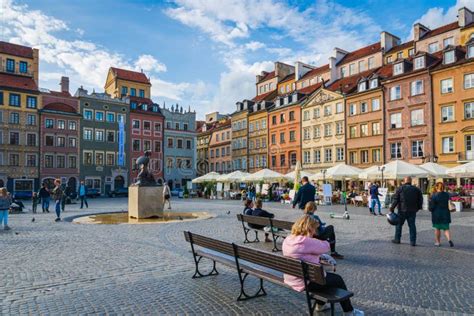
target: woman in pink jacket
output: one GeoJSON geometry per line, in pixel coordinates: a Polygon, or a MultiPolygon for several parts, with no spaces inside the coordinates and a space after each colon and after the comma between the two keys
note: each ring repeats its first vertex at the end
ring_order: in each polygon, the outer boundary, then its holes
{"type": "MultiPolygon", "coordinates": [[[[308,215],[305,215],[296,221],[292,227],[291,235],[284,240],[282,248],[283,255],[310,263],[320,264],[320,255],[330,251],[330,246],[327,241],[323,241],[313,238],[318,228],[319,224],[314,218],[308,215]]],[[[345,283],[341,276],[333,273],[326,273],[326,282],[325,286],[314,283],[309,284],[309,291],[317,291],[326,288],[339,288],[347,290],[345,283]]],[[[305,290],[304,279],[289,275],[284,275],[284,281],[295,290],[300,292],[305,290]]],[[[340,302],[344,312],[350,315],[363,315],[363,312],[356,310],[352,307],[350,299],[340,302]]],[[[316,311],[320,311],[325,310],[325,306],[324,302],[317,302],[316,311]]]]}

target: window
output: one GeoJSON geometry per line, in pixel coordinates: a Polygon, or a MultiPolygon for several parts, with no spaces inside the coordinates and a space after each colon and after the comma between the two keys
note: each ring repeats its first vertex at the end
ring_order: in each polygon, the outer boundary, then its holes
{"type": "Polygon", "coordinates": [[[91,141],[92,139],[93,130],[88,128],[85,128],[83,132],[83,139],[86,140],[91,141]]]}
{"type": "Polygon", "coordinates": [[[474,146],[474,135],[466,135],[465,137],[465,141],[466,151],[471,152],[471,156],[474,146]]]}
{"type": "Polygon", "coordinates": [[[366,90],[366,81],[363,81],[359,83],[358,86],[358,92],[362,92],[366,90]]]}
{"type": "Polygon", "coordinates": [[[365,64],[363,60],[358,62],[359,72],[361,72],[365,71],[365,64]]]}
{"type": "Polygon", "coordinates": [[[113,153],[106,153],[106,165],[111,166],[115,164],[115,154],[113,153]]]}
{"type": "Polygon", "coordinates": [[[45,119],[45,128],[54,128],[54,120],[52,119],[45,119]]]}
{"type": "Polygon", "coordinates": [[[371,69],[375,67],[375,61],[374,57],[369,57],[368,60],[368,69],[371,69]]]}
{"type": "Polygon", "coordinates": [[[112,123],[116,122],[115,121],[115,114],[110,112],[107,112],[106,118],[107,122],[112,123]]]}
{"type": "Polygon", "coordinates": [[[332,111],[331,109],[331,105],[327,105],[329,106],[325,106],[324,109],[324,116],[330,116],[332,111]]]}
{"type": "Polygon", "coordinates": [[[344,159],[344,149],[342,148],[336,148],[336,160],[339,161],[343,161],[344,159]]]}
{"type": "Polygon", "coordinates": [[[380,110],[380,100],[378,99],[372,99],[371,101],[372,107],[372,111],[376,111],[380,110]]]}
{"type": "Polygon", "coordinates": [[[349,105],[349,115],[352,116],[356,114],[356,104],[353,103],[349,105]]]}
{"type": "MultiPolygon", "coordinates": [[[[294,111],[290,111],[289,114],[289,121],[294,121],[295,119],[294,111]]],[[[263,121],[262,124],[262,128],[264,128],[263,125],[263,121]]]]}
{"type": "Polygon", "coordinates": [[[392,56],[391,55],[387,57],[387,63],[391,63],[392,61],[392,56]]]}
{"type": "Polygon", "coordinates": [[[392,143],[391,145],[390,143],[391,155],[391,159],[393,159],[402,158],[401,151],[401,143],[392,143]]]}
{"type": "Polygon", "coordinates": [[[18,145],[20,144],[19,139],[19,132],[10,132],[10,139],[9,144],[12,145],[18,145]]]}
{"type": "Polygon", "coordinates": [[[93,118],[93,111],[91,110],[84,110],[84,119],[87,120],[92,120],[93,118]]]}
{"type": "Polygon", "coordinates": [[[368,107],[367,102],[363,101],[365,102],[361,102],[360,109],[361,107],[361,113],[365,113],[368,112],[368,107]]]}
{"type": "Polygon", "coordinates": [[[9,157],[9,165],[12,166],[19,166],[19,154],[10,154],[9,157]]]}
{"type": "Polygon", "coordinates": [[[88,166],[92,165],[92,152],[84,152],[83,161],[84,161],[84,165],[90,165],[88,166]]]}
{"type": "Polygon", "coordinates": [[[332,162],[332,149],[325,149],[325,162],[332,162]]]}
{"type": "Polygon", "coordinates": [[[369,162],[368,154],[368,150],[361,150],[360,154],[361,158],[361,163],[363,163],[364,164],[369,162]]]}
{"type": "Polygon", "coordinates": [[[36,115],[32,114],[27,114],[27,125],[33,126],[36,125],[36,115]]]}
{"type": "Polygon", "coordinates": [[[336,122],[336,135],[340,135],[344,133],[344,122],[342,121],[338,122],[336,122]]]}
{"type": "Polygon", "coordinates": [[[403,57],[403,52],[398,52],[397,55],[397,59],[402,59],[403,57]]]}
{"type": "Polygon", "coordinates": [[[465,74],[464,77],[464,87],[465,89],[474,88],[474,74],[465,74]]]}
{"type": "Polygon", "coordinates": [[[314,150],[314,163],[320,163],[321,161],[321,154],[320,150],[314,150]]]}
{"type": "Polygon", "coordinates": [[[143,121],[143,130],[150,131],[151,131],[151,122],[149,121],[143,121]]]}
{"type": "Polygon", "coordinates": [[[360,126],[361,132],[361,137],[366,136],[368,136],[368,126],[367,124],[363,124],[360,126]]]}
{"type": "Polygon", "coordinates": [[[107,141],[108,142],[112,143],[115,142],[115,131],[107,131],[106,135],[107,141]]]}
{"type": "Polygon", "coordinates": [[[353,63],[349,65],[349,74],[350,76],[356,73],[355,68],[355,64],[353,63]]]}
{"type": "Polygon", "coordinates": [[[320,116],[320,110],[319,108],[315,108],[314,110],[313,108],[313,118],[319,118],[320,116]]]}
{"type": "MultiPolygon", "coordinates": [[[[276,125],[277,123],[277,119],[275,115],[273,116],[272,117],[272,125],[276,125]]],[[[251,123],[250,126],[253,126],[251,123]]]]}
{"type": "Polygon", "coordinates": [[[332,136],[332,131],[331,124],[325,124],[324,127],[324,136],[327,137],[332,136]]]}
{"type": "Polygon", "coordinates": [[[47,168],[53,168],[54,166],[54,156],[52,155],[45,155],[44,158],[45,159],[44,162],[44,167],[47,168]]]}
{"type": "Polygon", "coordinates": [[[276,136],[277,135],[273,134],[271,136],[271,143],[272,145],[276,144],[276,136]]]}
{"type": "Polygon", "coordinates": [[[464,118],[467,119],[473,119],[474,117],[474,102],[469,102],[464,104],[464,118]]]}
{"type": "Polygon", "coordinates": [[[449,64],[455,62],[455,52],[456,51],[452,50],[444,53],[444,57],[443,60],[444,64],[449,64]]]}
{"type": "Polygon", "coordinates": [[[32,96],[27,96],[27,108],[33,108],[33,109],[37,108],[37,98],[32,96]]]}
{"type": "Polygon", "coordinates": [[[411,111],[411,126],[416,126],[425,124],[424,123],[424,110],[422,109],[418,109],[411,111]]]}
{"type": "Polygon", "coordinates": [[[155,141],[154,144],[154,151],[158,153],[161,152],[161,142],[159,141],[155,141]]]}
{"type": "Polygon", "coordinates": [[[285,143],[285,134],[286,133],[282,132],[280,134],[280,143],[285,143]]]}
{"type": "Polygon", "coordinates": [[[121,93],[121,95],[122,97],[127,95],[128,93],[128,87],[124,86],[122,86],[121,93]]]}
{"type": "Polygon", "coordinates": [[[414,59],[414,69],[416,70],[421,69],[425,67],[425,57],[423,56],[421,56],[414,59]]]}
{"type": "Polygon", "coordinates": [[[401,98],[401,90],[400,86],[395,86],[390,88],[390,100],[397,100],[401,98]]]}
{"type": "Polygon", "coordinates": [[[453,153],[454,151],[454,138],[452,137],[443,137],[442,140],[442,149],[443,153],[453,153]]]}
{"type": "Polygon", "coordinates": [[[181,123],[177,122],[175,124],[175,129],[178,130],[180,129],[180,124],[181,123]]]}
{"type": "Polygon", "coordinates": [[[310,138],[310,132],[309,128],[304,128],[303,131],[303,139],[305,140],[309,140],[310,138]]]}
{"type": "Polygon", "coordinates": [[[344,67],[343,66],[340,70],[340,74],[341,78],[344,78],[346,75],[346,68],[344,67]]]}
{"type": "Polygon", "coordinates": [[[95,120],[98,121],[104,121],[104,112],[100,111],[96,111],[95,116],[95,120]]]}
{"type": "Polygon", "coordinates": [[[96,152],[95,155],[95,164],[100,166],[104,165],[104,153],[100,152],[96,152]]]}
{"type": "Polygon", "coordinates": [[[156,131],[160,131],[162,130],[162,126],[161,123],[154,123],[154,130],[156,131]]]}
{"type": "Polygon", "coordinates": [[[303,120],[305,121],[309,120],[309,111],[307,110],[306,109],[303,113],[303,120]]]}
{"type": "Polygon", "coordinates": [[[178,139],[177,142],[177,148],[178,148],[182,149],[183,147],[183,140],[182,139],[178,139]]]}
{"type": "Polygon", "coordinates": [[[130,105],[131,109],[134,110],[137,108],[137,102],[131,102],[130,105]]]}
{"type": "Polygon", "coordinates": [[[450,45],[454,45],[454,38],[452,37],[450,37],[443,40],[443,47],[445,48],[450,45]]]}
{"type": "Polygon", "coordinates": [[[345,110],[344,109],[343,103],[339,102],[340,103],[336,103],[336,113],[341,113],[345,110]]]}
{"type": "Polygon", "coordinates": [[[140,140],[136,139],[132,140],[132,147],[133,151],[138,152],[139,152],[141,147],[141,143],[140,140]]]}
{"type": "Polygon", "coordinates": [[[56,146],[59,147],[65,147],[65,137],[59,136],[58,138],[57,136],[57,141],[55,142],[57,142],[56,146]]]}
{"type": "Polygon", "coordinates": [[[357,164],[357,153],[355,152],[350,152],[349,155],[349,163],[352,164],[357,164]]]}
{"type": "Polygon", "coordinates": [[[380,135],[381,133],[381,126],[380,122],[375,122],[373,123],[372,124],[372,135],[380,135]]]}
{"type": "Polygon", "coordinates": [[[151,150],[151,141],[149,140],[144,140],[143,143],[143,151],[147,151],[151,150]]]}
{"type": "Polygon", "coordinates": [[[452,106],[443,106],[441,109],[441,122],[449,122],[454,120],[454,107],[452,106]]]}
{"type": "Polygon", "coordinates": [[[393,69],[393,75],[398,75],[403,73],[403,62],[398,63],[394,64],[393,69]]]}
{"type": "Polygon", "coordinates": [[[350,138],[354,138],[357,137],[356,126],[350,126],[349,128],[349,132],[350,138]]]}
{"type": "Polygon", "coordinates": [[[61,155],[57,155],[59,156],[56,156],[56,168],[65,168],[65,156],[61,155]]]}
{"type": "Polygon", "coordinates": [[[68,142],[68,147],[72,148],[76,148],[77,146],[77,139],[73,137],[69,137],[68,142]]]}
{"type": "Polygon", "coordinates": [[[21,105],[21,101],[20,96],[21,95],[17,94],[10,93],[9,98],[9,105],[11,106],[20,107],[21,105]]]}
{"type": "Polygon", "coordinates": [[[370,82],[370,89],[373,89],[378,87],[378,80],[376,77],[375,79],[371,79],[370,82]]]}
{"type": "Polygon", "coordinates": [[[140,129],[140,121],[138,120],[132,120],[132,128],[135,129],[140,129]]]}
{"type": "Polygon", "coordinates": [[[68,159],[68,167],[73,169],[77,168],[77,160],[76,156],[69,156],[68,159]]]}
{"type": "Polygon", "coordinates": [[[423,80],[417,80],[413,82],[411,82],[411,95],[413,96],[418,95],[423,93],[423,80]]]}
{"type": "Polygon", "coordinates": [[[27,136],[27,146],[36,146],[36,134],[28,133],[27,136]]]}
{"type": "Polygon", "coordinates": [[[284,113],[281,113],[280,116],[280,123],[284,123],[285,121],[285,117],[284,113]]]}
{"type": "Polygon", "coordinates": [[[64,130],[65,128],[65,121],[63,120],[57,120],[57,129],[59,129],[64,130]]]}
{"type": "Polygon", "coordinates": [[[415,54],[415,50],[416,49],[412,48],[408,50],[408,53],[409,57],[413,56],[415,54]]]}
{"type": "Polygon", "coordinates": [[[290,131],[289,134],[290,142],[292,142],[296,141],[295,135],[295,131],[290,131]]]}
{"type": "Polygon", "coordinates": [[[474,57],[474,45],[469,45],[467,48],[467,58],[471,58],[474,57]]]}
{"type": "Polygon", "coordinates": [[[441,93],[446,94],[444,93],[449,93],[453,92],[453,82],[452,78],[448,78],[448,79],[441,80],[441,93]]]}
{"type": "Polygon", "coordinates": [[[313,138],[319,138],[320,136],[320,127],[318,126],[314,126],[313,129],[313,138]]]}
{"type": "Polygon", "coordinates": [[[11,72],[11,73],[15,72],[15,61],[13,59],[9,59],[9,57],[6,61],[6,70],[7,72],[11,72]]]}
{"type": "Polygon", "coordinates": [[[437,51],[438,51],[438,43],[436,42],[432,43],[430,43],[428,47],[428,51],[429,53],[433,53],[437,51]]]}
{"type": "Polygon", "coordinates": [[[400,113],[394,113],[390,115],[390,128],[401,128],[402,126],[402,114],[400,113]]]}
{"type": "Polygon", "coordinates": [[[130,88],[130,95],[132,96],[136,96],[136,88],[130,88]]]}
{"type": "Polygon", "coordinates": [[[10,113],[10,118],[9,123],[12,124],[19,124],[20,122],[20,117],[19,113],[13,112],[10,113]]]}
{"type": "Polygon", "coordinates": [[[46,135],[45,138],[45,145],[48,146],[54,146],[54,136],[46,135]]]}
{"type": "Polygon", "coordinates": [[[191,140],[186,140],[186,149],[192,149],[191,142],[191,140]]]}
{"type": "Polygon", "coordinates": [[[423,149],[424,144],[423,141],[419,140],[412,142],[412,157],[415,158],[420,158],[424,156],[423,149]]]}
{"type": "Polygon", "coordinates": [[[379,149],[373,149],[372,152],[372,162],[380,162],[381,160],[381,150],[379,149]]]}
{"type": "Polygon", "coordinates": [[[293,153],[290,153],[290,162],[292,166],[296,165],[297,161],[297,157],[295,156],[297,156],[295,152],[291,152],[293,153]]]}
{"type": "Polygon", "coordinates": [[[3,105],[4,103],[4,95],[3,91],[0,91],[0,105],[3,105]]]}

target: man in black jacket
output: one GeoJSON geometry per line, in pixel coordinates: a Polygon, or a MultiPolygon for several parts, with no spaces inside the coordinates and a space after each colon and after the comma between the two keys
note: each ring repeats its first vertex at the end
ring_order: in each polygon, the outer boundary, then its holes
{"type": "Polygon", "coordinates": [[[314,202],[315,200],[315,187],[309,183],[308,177],[304,176],[303,178],[302,176],[302,184],[303,184],[299,189],[293,201],[293,207],[294,209],[297,203],[299,207],[302,211],[305,207],[307,202],[314,202]]]}
{"type": "Polygon", "coordinates": [[[411,184],[412,180],[411,177],[406,177],[402,186],[398,188],[393,198],[392,204],[390,208],[390,212],[394,212],[394,208],[398,206],[399,223],[396,225],[395,238],[391,241],[399,245],[402,232],[402,227],[406,221],[408,222],[411,246],[416,246],[416,228],[415,221],[418,210],[422,209],[423,201],[423,196],[421,190],[411,184]]]}

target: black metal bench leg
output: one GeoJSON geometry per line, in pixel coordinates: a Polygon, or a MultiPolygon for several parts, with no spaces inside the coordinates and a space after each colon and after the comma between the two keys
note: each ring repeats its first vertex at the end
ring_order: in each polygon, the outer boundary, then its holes
{"type": "Polygon", "coordinates": [[[195,257],[195,272],[192,278],[200,278],[209,276],[218,275],[219,274],[216,268],[216,261],[213,260],[213,268],[210,272],[206,274],[202,274],[199,270],[199,264],[201,260],[204,257],[200,256],[199,255],[197,261],[195,257]]]}
{"type": "Polygon", "coordinates": [[[331,311],[331,316],[334,316],[335,314],[335,304],[334,303],[330,303],[331,311]]]}
{"type": "Polygon", "coordinates": [[[245,291],[244,287],[245,281],[249,273],[245,273],[243,277],[241,272],[239,272],[239,278],[241,285],[241,289],[239,297],[238,296],[237,301],[242,301],[259,297],[268,295],[264,289],[263,284],[263,279],[260,279],[260,286],[258,290],[255,294],[251,295],[248,295],[245,291]]]}
{"type": "Polygon", "coordinates": [[[245,236],[244,244],[245,243],[251,243],[251,242],[248,238],[248,234],[250,230],[251,229],[249,229],[244,226],[243,228],[245,236]]]}
{"type": "Polygon", "coordinates": [[[272,231],[272,235],[273,241],[274,248],[273,246],[272,252],[277,252],[281,250],[277,247],[277,241],[279,237],[280,236],[278,236],[273,233],[273,229],[272,231]]]}
{"type": "Polygon", "coordinates": [[[260,242],[259,238],[258,237],[258,231],[257,230],[253,230],[255,231],[255,237],[256,235],[254,242],[260,242]]]}

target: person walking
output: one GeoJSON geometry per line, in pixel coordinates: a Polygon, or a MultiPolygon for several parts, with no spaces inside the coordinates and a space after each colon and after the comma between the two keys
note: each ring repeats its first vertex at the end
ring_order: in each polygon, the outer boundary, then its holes
{"type": "Polygon", "coordinates": [[[40,198],[37,193],[38,192],[33,192],[32,199],[32,211],[33,213],[37,213],[37,205],[39,204],[40,198]]]}
{"type": "Polygon", "coordinates": [[[2,223],[5,231],[7,231],[11,229],[8,225],[8,220],[9,210],[11,203],[11,197],[6,188],[2,187],[1,189],[0,187],[0,226],[2,223]]]}
{"type": "Polygon", "coordinates": [[[369,190],[371,201],[371,203],[370,210],[373,215],[377,215],[376,212],[375,208],[376,204],[378,207],[378,211],[379,215],[383,215],[381,211],[381,203],[379,199],[379,196],[382,196],[382,194],[380,194],[378,190],[379,188],[378,183],[374,183],[370,186],[369,190]]]}
{"type": "Polygon", "coordinates": [[[412,177],[405,177],[403,185],[398,188],[393,198],[393,201],[390,208],[392,214],[397,206],[398,208],[399,223],[396,225],[395,238],[391,241],[394,243],[399,244],[401,239],[402,228],[406,220],[408,222],[410,237],[410,242],[411,246],[416,246],[416,213],[422,208],[423,202],[423,196],[421,190],[415,186],[412,185],[412,177]]]}
{"type": "Polygon", "coordinates": [[[64,194],[62,189],[61,186],[61,180],[59,179],[55,179],[54,181],[55,187],[52,192],[52,196],[54,201],[55,201],[55,208],[56,216],[57,216],[55,220],[57,222],[61,220],[60,216],[61,212],[61,202],[64,194]]]}
{"type": "Polygon", "coordinates": [[[303,176],[305,177],[302,177],[302,184],[303,184],[299,189],[293,201],[293,209],[298,204],[299,209],[303,210],[308,202],[314,202],[315,200],[315,194],[316,190],[314,186],[310,184],[307,176],[303,176]]]}
{"type": "Polygon", "coordinates": [[[44,183],[43,182],[42,187],[39,191],[39,197],[41,198],[42,210],[43,213],[49,213],[50,195],[49,189],[47,187],[46,183],[44,183]]]}
{"type": "Polygon", "coordinates": [[[429,210],[431,212],[432,222],[433,227],[435,230],[435,246],[440,246],[441,244],[440,237],[441,239],[441,230],[443,230],[446,237],[450,246],[451,247],[455,246],[451,240],[450,229],[451,217],[449,207],[449,200],[450,198],[449,193],[445,192],[445,188],[443,182],[437,182],[434,188],[435,193],[432,196],[430,201],[429,210]]]}
{"type": "Polygon", "coordinates": [[[169,185],[168,185],[165,180],[164,184],[163,193],[163,198],[164,202],[163,206],[167,205],[165,204],[167,203],[168,205],[168,209],[171,209],[171,202],[170,204],[171,197],[171,193],[169,185]]]}
{"type": "Polygon", "coordinates": [[[86,208],[88,208],[87,195],[87,188],[85,185],[83,179],[80,183],[79,190],[79,197],[81,202],[80,209],[82,209],[85,203],[86,208]]]}

